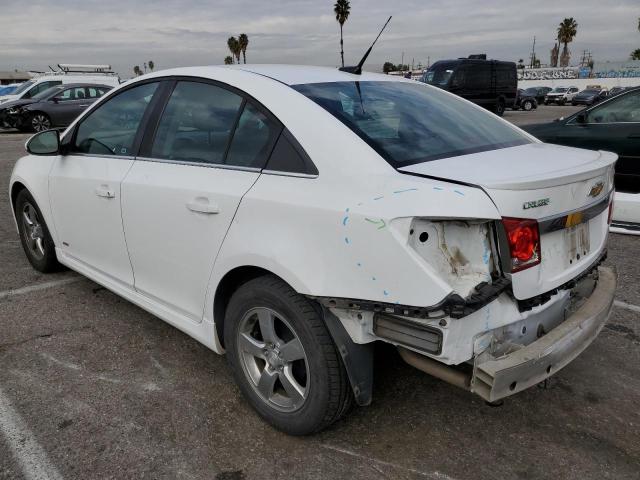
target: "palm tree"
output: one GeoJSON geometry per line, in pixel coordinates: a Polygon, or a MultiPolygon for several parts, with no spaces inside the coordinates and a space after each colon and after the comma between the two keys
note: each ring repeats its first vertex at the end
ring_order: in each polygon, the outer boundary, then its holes
{"type": "Polygon", "coordinates": [[[573,41],[574,38],[577,34],[577,29],[578,25],[576,21],[571,17],[569,18],[565,18],[560,24],[557,31],[559,41],[563,44],[563,48],[560,65],[565,67],[569,65],[570,53],[568,49],[568,44],[573,41]]]}
{"type": "Polygon", "coordinates": [[[244,64],[246,64],[246,51],[248,46],[249,40],[247,35],[243,33],[239,35],[238,40],[240,48],[242,52],[243,60],[244,64]]]}
{"type": "Polygon", "coordinates": [[[154,70],[154,66],[155,66],[153,61],[151,60],[149,61],[148,62],[148,67],[150,71],[153,71],[154,70]]]}
{"type": "Polygon", "coordinates": [[[239,43],[235,36],[233,36],[228,38],[227,44],[229,49],[232,54],[233,57],[238,57],[238,64],[239,62],[239,55],[236,54],[239,52],[239,43]]]}
{"type": "Polygon", "coordinates": [[[633,60],[640,60],[640,48],[636,49],[631,53],[630,59],[633,60]]]}
{"type": "Polygon", "coordinates": [[[224,59],[224,64],[226,65],[230,65],[234,63],[233,57],[231,56],[226,56],[224,59]]]}
{"type": "Polygon", "coordinates": [[[142,75],[142,72],[139,66],[137,65],[133,67],[133,69],[134,75],[138,76],[142,75]]]}
{"type": "Polygon", "coordinates": [[[343,25],[347,20],[349,16],[350,12],[350,2],[347,0],[337,0],[334,6],[334,12],[337,20],[340,26],[340,30],[341,62],[343,68],[344,66],[344,61],[343,38],[343,25]]]}

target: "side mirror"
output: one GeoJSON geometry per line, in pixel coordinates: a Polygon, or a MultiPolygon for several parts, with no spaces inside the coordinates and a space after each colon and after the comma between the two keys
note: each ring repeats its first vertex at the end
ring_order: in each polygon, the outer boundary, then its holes
{"type": "Polygon", "coordinates": [[[587,116],[585,112],[580,112],[576,117],[576,123],[583,124],[585,124],[587,121],[587,116]]]}
{"type": "Polygon", "coordinates": [[[49,130],[38,133],[29,139],[26,144],[26,149],[28,153],[35,155],[57,155],[60,150],[60,139],[58,130],[49,130]]]}
{"type": "Polygon", "coordinates": [[[60,99],[58,97],[54,97],[52,100],[55,104],[59,103],[60,99]]]}

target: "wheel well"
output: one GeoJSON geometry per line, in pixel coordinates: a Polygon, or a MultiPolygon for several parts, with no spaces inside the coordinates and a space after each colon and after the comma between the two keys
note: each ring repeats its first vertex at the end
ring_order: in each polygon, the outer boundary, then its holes
{"type": "Polygon", "coordinates": [[[11,191],[11,195],[10,195],[12,207],[12,212],[15,212],[15,203],[18,195],[21,190],[26,189],[26,188],[23,184],[19,182],[15,182],[12,186],[11,191]]]}
{"type": "Polygon", "coordinates": [[[261,276],[273,274],[269,271],[260,267],[250,266],[242,266],[229,271],[218,284],[214,299],[214,315],[216,332],[221,345],[224,347],[224,325],[226,309],[233,293],[241,286],[249,281],[261,276]]]}

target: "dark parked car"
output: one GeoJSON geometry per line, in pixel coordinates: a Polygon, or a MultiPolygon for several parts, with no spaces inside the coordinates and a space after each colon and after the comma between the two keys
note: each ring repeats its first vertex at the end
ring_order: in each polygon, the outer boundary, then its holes
{"type": "Polygon", "coordinates": [[[607,91],[603,89],[585,89],[574,96],[571,102],[573,106],[580,105],[586,105],[588,106],[593,105],[601,101],[607,97],[607,91]]]}
{"type": "Polygon", "coordinates": [[[538,104],[535,95],[527,92],[528,90],[518,89],[518,93],[513,109],[516,110],[521,109],[527,111],[537,108],[538,104]]]}
{"type": "Polygon", "coordinates": [[[65,84],[53,87],[29,99],[21,99],[0,104],[0,126],[7,128],[17,128],[23,131],[41,131],[56,127],[63,127],[69,125],[83,111],[113,87],[112,86],[95,84],[65,84]]]}
{"type": "Polygon", "coordinates": [[[463,58],[455,60],[444,60],[436,62],[425,72],[421,80],[425,83],[441,88],[491,110],[499,116],[503,115],[505,108],[513,106],[516,100],[517,92],[517,83],[516,64],[512,62],[505,62],[480,58],[463,58]]]}
{"type": "Polygon", "coordinates": [[[546,94],[553,90],[551,87],[542,86],[544,87],[530,87],[523,90],[527,93],[527,95],[535,97],[538,104],[540,104],[544,102],[546,94]]]}
{"type": "Polygon", "coordinates": [[[547,124],[530,125],[521,127],[544,142],[590,149],[612,151],[620,156],[616,165],[615,186],[617,192],[640,193],[640,88],[635,88],[608,99],[594,106],[547,124]]]}
{"type": "Polygon", "coordinates": [[[608,92],[608,97],[611,97],[619,94],[623,92],[637,87],[624,87],[616,86],[611,88],[608,92]]]}

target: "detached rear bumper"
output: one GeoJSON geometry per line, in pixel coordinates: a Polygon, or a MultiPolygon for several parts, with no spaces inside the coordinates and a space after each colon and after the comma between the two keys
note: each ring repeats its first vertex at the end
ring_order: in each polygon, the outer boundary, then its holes
{"type": "Polygon", "coordinates": [[[599,266],[598,282],[591,295],[579,309],[564,322],[536,341],[513,352],[497,358],[487,355],[481,355],[476,359],[470,389],[488,401],[495,401],[514,394],[530,387],[544,380],[554,374],[573,360],[592,343],[608,319],[612,308],[617,281],[617,275],[614,269],[599,266]]]}

